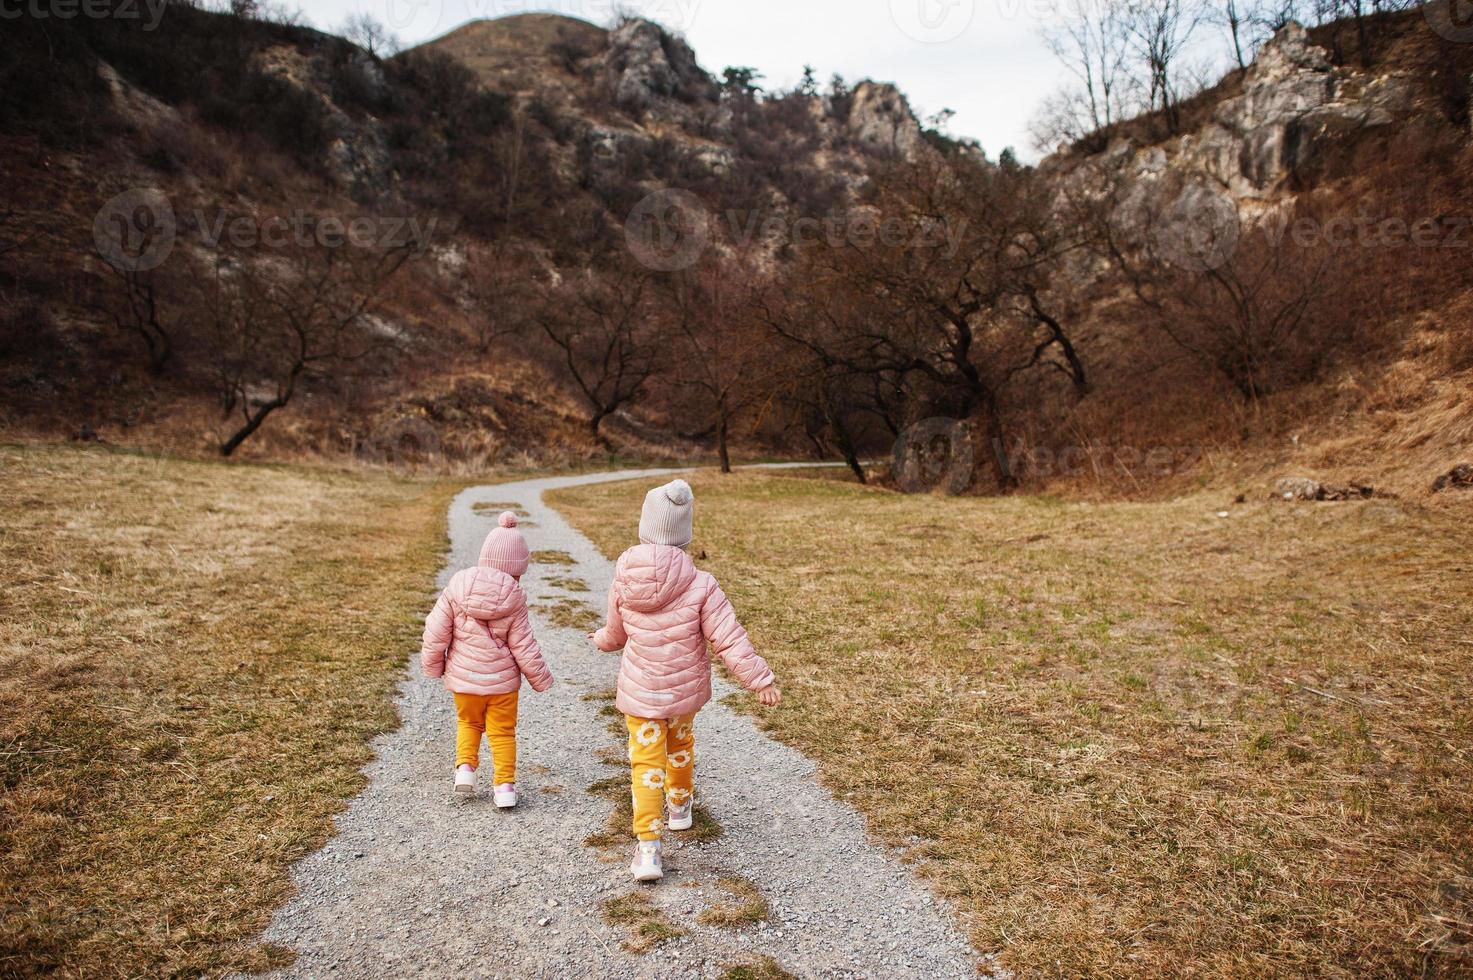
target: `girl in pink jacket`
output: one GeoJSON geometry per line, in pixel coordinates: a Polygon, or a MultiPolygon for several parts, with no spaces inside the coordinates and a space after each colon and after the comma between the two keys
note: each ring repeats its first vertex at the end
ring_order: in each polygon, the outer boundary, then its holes
{"type": "Polygon", "coordinates": [[[695,715],[711,697],[711,670],[707,642],[747,689],[756,692],[762,705],[778,705],[781,696],[767,663],[757,654],[722,590],[710,574],[696,569],[685,550],[692,538],[693,493],[685,481],[677,479],[646,494],[639,528],[640,544],[622,554],[608,595],[607,625],[590,636],[599,649],[608,652],[623,650],[615,705],[626,715],[634,806],[633,830],[639,841],[630,870],[638,881],[661,879],[660,839],[664,829],[685,830],[692,826],[695,715]],[[668,820],[661,820],[668,801],[668,820]]]}
{"type": "Polygon", "coordinates": [[[457,753],[454,792],[465,797],[473,794],[482,733],[486,735],[493,757],[495,783],[494,800],[498,808],[517,805],[515,731],[519,691],[523,675],[537,692],[546,691],[554,683],[531,629],[525,594],[518,583],[529,565],[529,551],[512,512],[504,512],[484,542],[477,567],[463,569],[453,576],[427,618],[422,641],[421,666],[427,677],[443,677],[445,687],[453,693],[457,712],[457,753]]]}

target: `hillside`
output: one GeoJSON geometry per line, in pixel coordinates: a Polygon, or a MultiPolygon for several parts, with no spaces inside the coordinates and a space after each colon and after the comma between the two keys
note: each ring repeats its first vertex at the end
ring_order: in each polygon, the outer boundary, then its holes
{"type": "Polygon", "coordinates": [[[1468,254],[1457,229],[1469,185],[1468,50],[1434,34],[1417,11],[1280,30],[1249,66],[1180,104],[1102,128],[1029,168],[921,126],[893,84],[838,79],[767,93],[736,68],[714,77],[682,38],[638,17],[604,26],[538,13],[470,22],[423,46],[384,59],[340,38],[286,24],[172,6],[152,37],[115,20],[77,22],[49,35],[27,20],[0,41],[0,156],[11,179],[0,214],[0,334],[6,430],[175,448],[467,467],[621,454],[648,458],[802,451],[852,462],[965,426],[971,459],[958,490],[1051,487],[1076,493],[1157,494],[1196,485],[1304,475],[1419,495],[1470,454],[1468,254]],[[169,233],[156,266],[119,267],[119,233],[147,251],[169,233]],[[339,248],[331,232],[358,220],[372,235],[339,248]]]}
{"type": "MultiPolygon", "coordinates": [[[[693,451],[672,427],[647,424],[669,413],[621,400],[596,438],[586,430],[587,398],[557,367],[564,355],[538,338],[529,301],[574,268],[598,268],[623,246],[625,218],[649,191],[674,183],[735,204],[822,213],[889,152],[868,136],[877,117],[871,99],[801,100],[802,106],[725,99],[686,46],[647,21],[631,21],[613,33],[570,18],[530,15],[471,23],[424,48],[383,61],[338,38],[305,29],[180,7],[149,38],[114,20],[71,25],[56,39],[25,21],[1,43],[8,86],[0,102],[0,155],[11,178],[0,218],[6,313],[3,328],[6,428],[208,451],[238,428],[241,415],[215,419],[219,403],[264,406],[291,367],[262,356],[250,365],[217,363],[219,304],[197,288],[223,259],[217,232],[238,218],[258,233],[270,223],[366,218],[387,235],[418,227],[413,258],[374,299],[377,338],[353,364],[304,371],[292,401],[242,444],[244,453],[414,458],[435,454],[471,464],[603,453],[608,445],[639,454],[693,451]],[[134,274],[109,268],[93,246],[95,217],[136,187],[164,201],[175,233],[168,263],[134,274]],[[152,338],[167,338],[167,363],[156,364],[152,338]],[[252,375],[222,389],[220,373],[252,375]],[[66,68],[55,80],[50,49],[66,68]]],[[[919,133],[897,92],[885,86],[891,131],[919,133]]]]}

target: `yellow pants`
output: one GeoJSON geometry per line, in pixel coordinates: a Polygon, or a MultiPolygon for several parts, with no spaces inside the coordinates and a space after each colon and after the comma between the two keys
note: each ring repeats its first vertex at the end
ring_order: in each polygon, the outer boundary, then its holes
{"type": "Polygon", "coordinates": [[[481,695],[454,693],[457,716],[457,766],[466,764],[478,768],[481,736],[485,734],[493,756],[495,784],[516,782],[516,743],[515,732],[519,691],[509,693],[493,695],[481,695]]]}
{"type": "Polygon", "coordinates": [[[695,714],[666,719],[648,719],[626,716],[633,797],[633,831],[640,840],[659,840],[664,829],[664,802],[667,797],[672,805],[684,805],[692,796],[694,773],[694,727],[695,714]]]}

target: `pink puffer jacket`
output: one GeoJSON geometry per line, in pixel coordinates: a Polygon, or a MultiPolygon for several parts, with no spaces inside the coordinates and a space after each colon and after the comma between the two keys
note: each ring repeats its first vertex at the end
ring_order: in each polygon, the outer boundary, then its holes
{"type": "Polygon", "coordinates": [[[535,691],[546,691],[554,683],[531,629],[525,593],[513,577],[497,569],[482,565],[455,573],[425,622],[420,662],[427,677],[443,677],[445,687],[453,692],[481,695],[510,693],[519,689],[524,674],[535,691]]]}
{"type": "Polygon", "coordinates": [[[748,690],[757,691],[773,683],[773,673],[754,648],[727,598],[710,574],[697,569],[683,549],[670,546],[642,544],[627,550],[619,559],[608,599],[607,624],[593,637],[600,651],[623,650],[616,703],[618,710],[635,717],[664,719],[694,713],[711,698],[711,669],[707,641],[748,690]]]}

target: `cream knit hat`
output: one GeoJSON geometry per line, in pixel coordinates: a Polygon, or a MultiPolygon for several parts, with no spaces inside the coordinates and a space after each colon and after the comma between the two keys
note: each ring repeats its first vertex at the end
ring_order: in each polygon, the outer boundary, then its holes
{"type": "Polygon", "coordinates": [[[639,527],[639,538],[642,543],[686,547],[692,539],[693,495],[690,487],[684,480],[677,479],[651,490],[647,494],[643,505],[639,527]]]}

